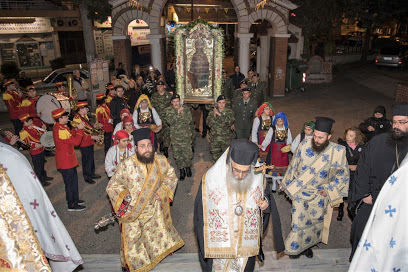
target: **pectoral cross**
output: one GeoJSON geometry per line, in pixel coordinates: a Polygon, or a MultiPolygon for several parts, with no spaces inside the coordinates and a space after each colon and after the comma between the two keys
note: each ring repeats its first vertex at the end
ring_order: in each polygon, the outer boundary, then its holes
{"type": "Polygon", "coordinates": [[[266,186],[266,182],[265,175],[267,170],[270,169],[274,169],[274,165],[266,165],[265,161],[262,166],[258,167],[255,167],[254,171],[257,172],[262,171],[263,188],[262,189],[262,200],[264,200],[264,191],[266,186]]]}

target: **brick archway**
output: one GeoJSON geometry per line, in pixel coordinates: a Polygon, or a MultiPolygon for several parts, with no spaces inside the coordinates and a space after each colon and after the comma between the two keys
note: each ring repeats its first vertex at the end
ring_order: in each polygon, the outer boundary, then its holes
{"type": "Polygon", "coordinates": [[[258,20],[265,20],[269,21],[272,25],[273,26],[272,28],[273,34],[287,34],[288,23],[289,24],[288,20],[282,12],[272,7],[264,7],[263,9],[255,10],[254,10],[248,15],[249,19],[249,26],[250,26],[255,22],[258,20]]]}
{"type": "Polygon", "coordinates": [[[128,1],[116,7],[112,10],[112,36],[119,36],[126,35],[128,25],[134,20],[139,19],[144,21],[150,26],[151,15],[147,11],[135,8],[128,1]]]}

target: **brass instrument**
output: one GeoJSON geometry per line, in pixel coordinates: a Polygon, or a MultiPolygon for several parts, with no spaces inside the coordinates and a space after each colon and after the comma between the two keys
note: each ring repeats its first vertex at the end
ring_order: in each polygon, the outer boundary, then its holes
{"type": "Polygon", "coordinates": [[[96,120],[95,125],[96,128],[95,128],[98,132],[98,136],[102,137],[101,138],[100,140],[96,142],[97,146],[104,146],[104,136],[105,132],[104,129],[100,128],[99,129],[99,124],[98,120],[97,115],[96,113],[91,113],[91,115],[95,116],[96,120]]]}
{"type": "MultiPolygon", "coordinates": [[[[96,141],[97,146],[103,146],[104,144],[104,135],[105,131],[102,129],[93,128],[95,127],[90,128],[86,126],[85,125],[84,129],[83,129],[85,133],[90,135],[93,136],[100,136],[100,140],[96,141]]],[[[74,121],[68,120],[74,128],[78,126],[77,125],[80,123],[74,121]]]]}
{"type": "MultiPolygon", "coordinates": [[[[73,74],[69,74],[65,75],[66,79],[67,79],[68,95],[70,97],[77,97],[77,92],[73,86],[73,82],[74,78],[73,74]]],[[[72,101],[70,101],[71,105],[71,109],[73,113],[74,112],[77,110],[77,107],[75,99],[72,99],[72,101]]]]}

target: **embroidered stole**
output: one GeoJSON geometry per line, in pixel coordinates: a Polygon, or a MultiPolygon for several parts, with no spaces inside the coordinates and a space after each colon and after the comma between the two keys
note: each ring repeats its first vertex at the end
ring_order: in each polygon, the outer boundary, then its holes
{"type": "Polygon", "coordinates": [[[243,208],[241,216],[235,215],[234,211],[237,206],[235,196],[226,179],[226,158],[229,150],[228,148],[216,163],[204,176],[202,182],[203,215],[204,223],[204,236],[205,258],[227,258],[248,257],[257,255],[259,251],[260,227],[261,227],[260,220],[261,220],[259,208],[257,202],[260,198],[262,194],[262,175],[255,175],[251,185],[248,189],[247,193],[243,194],[241,204],[243,208]]]}
{"type": "MultiPolygon", "coordinates": [[[[147,169],[146,165],[140,163],[137,159],[136,154],[134,154],[129,158],[131,158],[133,169],[129,173],[132,178],[128,181],[134,183],[132,187],[128,186],[128,190],[123,191],[131,194],[133,198],[130,203],[129,207],[132,207],[130,211],[129,209],[124,216],[118,220],[122,223],[127,223],[135,221],[140,215],[144,209],[151,199],[155,197],[155,194],[161,185],[162,175],[162,171],[158,157],[156,156],[151,166],[147,169]],[[136,178],[138,180],[135,182],[136,178]]],[[[121,204],[126,194],[122,194],[116,201],[116,205],[119,201],[121,204]]],[[[125,161],[124,163],[130,163],[125,161]]]]}

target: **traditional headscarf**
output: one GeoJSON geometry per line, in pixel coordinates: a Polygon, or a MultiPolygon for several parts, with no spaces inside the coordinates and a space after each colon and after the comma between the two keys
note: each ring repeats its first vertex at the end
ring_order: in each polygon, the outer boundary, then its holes
{"type": "Polygon", "coordinates": [[[142,94],[137,101],[135,108],[135,109],[139,108],[140,104],[143,100],[147,100],[148,104],[148,106],[151,110],[152,108],[151,103],[147,95],[143,94],[142,94]]]}
{"type": "Polygon", "coordinates": [[[272,105],[268,102],[264,102],[258,109],[256,113],[256,116],[259,117],[261,116],[266,106],[269,106],[271,110],[270,112],[270,116],[273,116],[274,115],[274,111],[272,105]]]}
{"type": "Polygon", "coordinates": [[[313,129],[314,132],[315,126],[315,122],[310,120],[310,121],[305,122],[303,125],[301,132],[304,133],[304,130],[306,126],[307,126],[313,129]]]}
{"type": "Polygon", "coordinates": [[[276,127],[276,122],[278,118],[279,118],[283,119],[284,123],[284,127],[287,128],[289,127],[289,124],[285,113],[281,112],[280,112],[276,114],[273,120],[273,126],[274,124],[276,127]]]}
{"type": "Polygon", "coordinates": [[[130,122],[134,123],[134,121],[132,117],[130,116],[125,116],[122,120],[123,125],[126,123],[130,122]]]}
{"type": "Polygon", "coordinates": [[[124,130],[120,130],[116,132],[115,136],[114,145],[117,145],[120,139],[127,138],[129,138],[129,135],[127,131],[124,130]]]}
{"type": "Polygon", "coordinates": [[[120,117],[122,118],[122,116],[124,113],[128,113],[130,116],[131,114],[129,110],[130,109],[122,109],[120,113],[120,117]]]}

